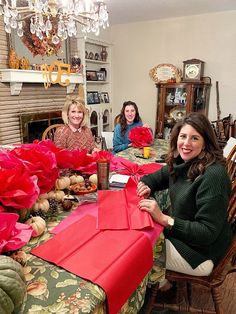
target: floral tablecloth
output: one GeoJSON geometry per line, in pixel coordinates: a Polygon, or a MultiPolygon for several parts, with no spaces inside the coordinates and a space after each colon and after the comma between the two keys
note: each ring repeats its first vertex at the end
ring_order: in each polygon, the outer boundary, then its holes
{"type": "MultiPolygon", "coordinates": [[[[32,239],[22,250],[27,254],[27,261],[24,267],[24,270],[27,283],[27,292],[21,313],[39,314],[50,313],[74,313],[78,314],[89,313],[106,313],[106,296],[103,290],[98,286],[94,284],[30,254],[31,249],[43,242],[47,240],[52,236],[49,232],[45,232],[41,237],[32,239]]],[[[154,266],[152,270],[143,280],[139,286],[122,308],[119,313],[124,314],[133,314],[138,313],[143,304],[148,281],[152,283],[158,280],[164,275],[162,255],[163,241],[163,237],[160,237],[155,246],[154,251],[154,266]]],[[[154,161],[167,151],[167,143],[163,140],[155,140],[151,150],[151,157],[147,160],[135,157],[135,154],[140,153],[139,149],[130,148],[118,154],[120,156],[140,164],[154,161]]],[[[155,196],[163,209],[170,204],[167,191],[162,191],[155,196]]],[[[69,213],[63,212],[58,216],[57,221],[47,221],[47,230],[49,230],[57,225],[69,213]]]]}

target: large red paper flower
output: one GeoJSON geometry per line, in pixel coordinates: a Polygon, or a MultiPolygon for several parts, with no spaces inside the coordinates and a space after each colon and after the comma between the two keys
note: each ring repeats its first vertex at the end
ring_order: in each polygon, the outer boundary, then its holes
{"type": "Polygon", "coordinates": [[[37,176],[31,175],[23,165],[19,165],[11,169],[7,168],[5,169],[1,168],[0,171],[0,211],[5,211],[7,207],[16,209],[20,209],[31,208],[37,199],[39,194],[39,189],[37,183],[38,179],[37,176]]]}
{"type": "Polygon", "coordinates": [[[14,149],[9,153],[17,157],[22,161],[25,166],[29,171],[31,175],[36,175],[38,178],[38,185],[40,189],[40,194],[46,193],[50,191],[54,187],[56,179],[58,178],[59,174],[56,161],[55,154],[49,149],[45,146],[43,146],[36,144],[25,144],[20,147],[14,149]]]}
{"type": "Polygon", "coordinates": [[[14,213],[0,213],[0,254],[3,252],[11,251],[16,250],[24,246],[30,240],[32,232],[33,231],[31,226],[17,222],[19,215],[14,213]]]}
{"type": "Polygon", "coordinates": [[[140,127],[136,127],[130,130],[128,137],[131,142],[133,147],[140,148],[151,145],[153,141],[153,137],[152,133],[150,129],[146,127],[144,127],[138,126],[140,127]]]}

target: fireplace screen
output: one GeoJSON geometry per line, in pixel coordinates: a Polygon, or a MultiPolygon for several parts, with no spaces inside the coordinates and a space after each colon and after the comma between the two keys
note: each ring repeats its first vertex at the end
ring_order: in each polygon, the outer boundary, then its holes
{"type": "Polygon", "coordinates": [[[45,129],[50,125],[59,123],[63,123],[63,122],[61,118],[61,111],[54,111],[52,112],[36,113],[24,114],[20,115],[21,133],[22,144],[23,143],[31,143],[36,139],[40,140],[42,139],[42,135],[45,129]]]}

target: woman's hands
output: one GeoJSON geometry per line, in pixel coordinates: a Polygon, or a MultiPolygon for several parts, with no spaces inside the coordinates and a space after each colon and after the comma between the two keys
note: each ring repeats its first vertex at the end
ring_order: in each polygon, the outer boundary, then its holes
{"type": "Polygon", "coordinates": [[[147,198],[149,197],[151,193],[151,189],[146,185],[144,183],[140,181],[137,186],[137,195],[142,197],[147,198]]]}
{"type": "Polygon", "coordinates": [[[159,206],[155,200],[151,199],[142,199],[139,203],[139,208],[140,210],[144,210],[150,213],[152,217],[155,221],[161,223],[162,225],[163,219],[163,215],[159,207],[159,206]]]}
{"type": "Polygon", "coordinates": [[[138,184],[137,188],[137,192],[138,196],[140,196],[145,197],[139,203],[139,209],[142,210],[149,212],[149,213],[155,221],[166,227],[168,224],[168,218],[170,217],[162,213],[159,206],[156,201],[152,199],[148,199],[151,193],[151,189],[146,185],[142,182],[140,181],[138,184]]]}

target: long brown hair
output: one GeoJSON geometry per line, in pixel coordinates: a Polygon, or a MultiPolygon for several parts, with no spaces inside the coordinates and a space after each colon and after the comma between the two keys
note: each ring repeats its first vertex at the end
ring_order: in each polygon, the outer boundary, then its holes
{"type": "Polygon", "coordinates": [[[174,174],[173,164],[176,156],[177,144],[178,137],[181,130],[183,126],[188,125],[192,126],[204,139],[204,148],[201,153],[197,156],[191,165],[189,169],[187,174],[189,179],[193,180],[197,177],[205,172],[206,168],[212,164],[217,162],[225,165],[225,160],[223,156],[223,153],[218,143],[213,129],[208,119],[205,115],[200,113],[194,112],[185,117],[183,120],[176,123],[171,132],[170,145],[166,161],[170,168],[170,172],[173,176],[174,174]]]}
{"type": "Polygon", "coordinates": [[[124,135],[127,129],[127,122],[125,116],[125,108],[128,106],[133,106],[135,110],[136,114],[134,120],[134,122],[137,122],[142,121],[140,116],[139,113],[138,108],[135,102],[131,101],[127,101],[123,103],[123,108],[122,106],[121,112],[119,118],[119,122],[121,126],[121,135],[124,135]]]}

